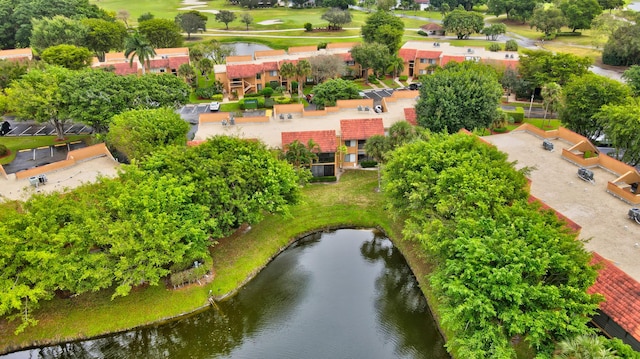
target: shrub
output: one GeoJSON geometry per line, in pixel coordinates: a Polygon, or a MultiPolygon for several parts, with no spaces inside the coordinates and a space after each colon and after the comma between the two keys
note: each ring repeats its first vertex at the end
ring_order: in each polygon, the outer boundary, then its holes
{"type": "Polygon", "coordinates": [[[371,168],[377,166],[377,161],[373,160],[362,160],[364,161],[360,161],[359,163],[362,168],[371,168]]]}
{"type": "Polygon", "coordinates": [[[428,32],[427,34],[426,32],[422,30],[418,30],[417,33],[422,36],[428,36],[428,32]]]}
{"type": "Polygon", "coordinates": [[[518,49],[518,45],[516,41],[514,40],[507,40],[505,44],[505,51],[517,51],[518,49]]]}
{"type": "Polygon", "coordinates": [[[271,87],[265,87],[261,92],[261,94],[266,98],[270,98],[274,91],[271,87]]]}
{"type": "Polygon", "coordinates": [[[274,102],[275,102],[273,98],[265,98],[264,103],[264,107],[267,108],[273,108],[274,102]]]}
{"type": "Polygon", "coordinates": [[[368,78],[368,82],[374,84],[379,84],[379,82],[375,75],[369,75],[368,78]]]}
{"type": "Polygon", "coordinates": [[[211,97],[212,100],[217,101],[222,101],[223,99],[223,95],[221,94],[216,94],[211,97]]]}
{"type": "Polygon", "coordinates": [[[335,182],[337,181],[337,177],[335,176],[322,176],[318,177],[313,177],[309,179],[310,184],[311,183],[324,182],[335,182]]]}
{"type": "Polygon", "coordinates": [[[494,128],[492,131],[495,133],[503,133],[507,132],[507,128],[505,127],[501,127],[497,128],[494,128]]]}
{"type": "Polygon", "coordinates": [[[597,153],[595,153],[589,150],[587,150],[586,152],[585,150],[583,157],[586,159],[590,158],[597,157],[597,153]]]}
{"type": "Polygon", "coordinates": [[[317,48],[318,50],[322,49],[326,49],[327,45],[327,43],[326,42],[322,42],[318,44],[317,48]]]}
{"type": "Polygon", "coordinates": [[[489,47],[489,51],[495,52],[503,50],[500,44],[496,43],[492,43],[489,47]]]}
{"type": "Polygon", "coordinates": [[[244,98],[253,98],[262,96],[261,93],[248,93],[250,94],[246,94],[245,93],[244,98]]]}
{"type": "Polygon", "coordinates": [[[192,283],[196,282],[203,277],[209,273],[210,263],[200,263],[199,267],[194,267],[184,270],[180,271],[170,274],[169,279],[170,284],[175,288],[179,287],[183,285],[192,283]]]}
{"type": "Polygon", "coordinates": [[[558,36],[580,36],[583,34],[580,32],[559,32],[555,35],[558,36]]]}
{"type": "Polygon", "coordinates": [[[8,148],[5,145],[1,144],[0,145],[0,157],[2,157],[8,154],[9,152],[8,148]]]}
{"type": "Polygon", "coordinates": [[[521,107],[517,107],[516,106],[515,111],[505,111],[508,115],[509,116],[513,118],[514,123],[522,123],[524,120],[524,114],[525,116],[524,109],[521,107]]]}
{"type": "Polygon", "coordinates": [[[291,83],[292,93],[294,92],[292,91],[297,91],[298,86],[298,82],[297,81],[292,81],[291,83]]]}
{"type": "Polygon", "coordinates": [[[279,104],[288,104],[291,102],[291,98],[286,97],[282,96],[278,96],[278,97],[273,98],[276,103],[279,104]]]}
{"type": "Polygon", "coordinates": [[[408,80],[408,76],[406,75],[401,75],[400,77],[399,75],[399,80],[402,81],[406,81],[408,80]]]}
{"type": "Polygon", "coordinates": [[[313,25],[310,23],[305,23],[304,25],[305,31],[310,32],[313,30],[313,25]]]}

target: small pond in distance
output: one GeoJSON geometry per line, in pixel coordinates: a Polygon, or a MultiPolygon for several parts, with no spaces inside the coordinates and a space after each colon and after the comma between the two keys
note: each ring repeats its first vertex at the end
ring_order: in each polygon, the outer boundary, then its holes
{"type": "Polygon", "coordinates": [[[373,230],[344,229],[331,232],[313,234],[296,242],[279,255],[261,272],[232,298],[218,304],[219,309],[213,309],[163,325],[143,328],[96,339],[65,344],[9,354],[6,358],[272,358],[355,358],[425,358],[442,359],[449,358],[444,347],[444,341],[435,325],[424,297],[403,256],[383,234],[373,230]]]}
{"type": "Polygon", "coordinates": [[[232,43],[224,43],[224,45],[230,47],[234,48],[234,56],[253,55],[255,51],[261,51],[272,50],[271,48],[265,45],[257,43],[234,42],[232,43]]]}

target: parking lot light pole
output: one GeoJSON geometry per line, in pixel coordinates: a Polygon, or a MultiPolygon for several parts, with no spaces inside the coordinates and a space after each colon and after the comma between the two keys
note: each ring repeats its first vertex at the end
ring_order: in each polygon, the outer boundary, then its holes
{"type": "Polygon", "coordinates": [[[531,97],[530,106],[529,110],[528,117],[531,118],[532,104],[533,104],[534,96],[535,92],[533,92],[531,97]]]}

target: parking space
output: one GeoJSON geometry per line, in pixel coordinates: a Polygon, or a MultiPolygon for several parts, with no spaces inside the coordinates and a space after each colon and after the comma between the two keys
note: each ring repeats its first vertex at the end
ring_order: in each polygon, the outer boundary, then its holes
{"type": "Polygon", "coordinates": [[[391,96],[394,90],[392,89],[379,89],[377,90],[370,90],[364,91],[364,97],[367,98],[373,99],[375,105],[380,105],[381,103],[382,98],[391,96]]]}
{"type": "MultiPolygon", "coordinates": [[[[17,121],[14,119],[6,119],[11,129],[3,136],[34,136],[55,135],[56,131],[54,125],[48,124],[36,123],[32,121],[17,121]]],[[[65,134],[89,134],[93,133],[93,129],[89,126],[81,124],[72,124],[65,124],[65,134]]]]}
{"type": "Polygon", "coordinates": [[[83,141],[76,141],[68,143],[62,143],[51,146],[43,146],[38,148],[21,150],[16,154],[16,158],[9,164],[3,166],[3,167],[7,173],[13,173],[27,169],[44,165],[66,159],[68,151],[82,148],[86,146],[83,141]]]}

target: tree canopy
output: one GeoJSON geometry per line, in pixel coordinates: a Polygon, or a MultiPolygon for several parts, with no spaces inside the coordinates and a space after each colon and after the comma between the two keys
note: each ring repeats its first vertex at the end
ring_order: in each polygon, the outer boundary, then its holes
{"type": "Polygon", "coordinates": [[[640,98],[627,98],[625,101],[618,104],[606,104],[602,106],[598,112],[594,114],[594,118],[612,142],[616,150],[616,157],[626,163],[636,166],[640,164],[640,138],[638,134],[640,130],[640,98]]]}
{"type": "Polygon", "coordinates": [[[488,1],[484,0],[431,0],[430,5],[436,8],[440,9],[443,5],[447,5],[449,9],[455,9],[461,6],[465,9],[463,10],[471,11],[475,5],[483,5],[488,1]]]}
{"type": "Polygon", "coordinates": [[[123,23],[119,22],[108,21],[100,19],[86,19],[81,22],[89,29],[85,41],[85,46],[94,52],[101,61],[104,61],[106,53],[112,50],[122,50],[127,36],[127,30],[123,23]]]}
{"type": "Polygon", "coordinates": [[[180,31],[180,27],[175,22],[168,19],[152,19],[140,23],[138,27],[138,32],[146,37],[153,48],[172,48],[181,47],[183,43],[183,38],[180,31]]]}
{"type": "Polygon", "coordinates": [[[338,55],[319,55],[308,58],[308,61],[311,66],[311,75],[316,83],[321,83],[330,78],[338,77],[344,73],[346,66],[344,60],[338,55]]]}
{"type": "Polygon", "coordinates": [[[556,341],[588,331],[586,325],[597,308],[600,296],[586,294],[587,288],[593,284],[597,274],[589,264],[590,255],[553,212],[541,210],[539,206],[528,202],[525,178],[521,172],[515,170],[505,154],[471,136],[460,134],[453,135],[435,134],[426,141],[414,141],[395,150],[383,171],[384,188],[393,210],[405,217],[405,239],[419,242],[435,263],[430,279],[432,288],[439,299],[442,326],[454,334],[448,344],[448,348],[463,358],[507,358],[516,356],[510,340],[518,335],[540,354],[550,355],[556,341]]]}
{"type": "Polygon", "coordinates": [[[89,67],[91,65],[93,58],[91,51],[84,47],[80,47],[72,45],[62,44],[60,45],[52,46],[43,51],[41,55],[42,60],[48,64],[58,66],[64,67],[71,70],[78,70],[89,67]]]}
{"type": "Polygon", "coordinates": [[[326,106],[335,106],[338,99],[355,99],[360,98],[359,93],[359,89],[356,84],[351,81],[344,80],[340,78],[335,79],[331,79],[321,84],[315,86],[311,92],[314,94],[313,103],[322,108],[326,106]]]}
{"type": "Polygon", "coordinates": [[[352,57],[363,69],[365,76],[365,83],[368,82],[368,70],[372,68],[377,75],[383,75],[391,61],[391,57],[388,49],[385,45],[375,42],[371,43],[359,44],[353,47],[350,51],[352,57]]]}
{"type": "Polygon", "coordinates": [[[377,42],[387,46],[390,54],[394,54],[399,50],[404,32],[404,24],[401,19],[388,12],[379,10],[367,17],[364,25],[362,26],[361,31],[362,36],[365,43],[377,42]]]}
{"type": "Polygon", "coordinates": [[[594,115],[600,110],[602,106],[607,104],[614,105],[622,104],[630,94],[630,89],[625,85],[615,80],[610,79],[606,77],[591,73],[580,76],[573,77],[563,88],[562,105],[559,112],[559,118],[569,129],[586,137],[592,139],[599,137],[602,133],[603,127],[594,115]]]}
{"type": "Polygon", "coordinates": [[[463,128],[470,130],[477,128],[487,128],[498,115],[497,109],[502,92],[502,88],[498,80],[495,70],[487,65],[470,62],[466,62],[435,71],[433,75],[423,78],[419,99],[416,105],[416,111],[418,124],[435,132],[446,131],[453,133],[463,128]]]}
{"type": "Polygon", "coordinates": [[[529,23],[531,28],[536,28],[536,30],[541,32],[547,37],[548,37],[560,30],[563,26],[567,25],[567,19],[563,13],[562,10],[554,6],[552,6],[547,8],[541,7],[535,9],[529,23]]]}
{"type": "Polygon", "coordinates": [[[217,22],[221,22],[225,24],[227,30],[229,29],[228,24],[236,19],[236,14],[230,11],[226,10],[221,10],[215,15],[215,19],[217,22]]]}
{"type": "Polygon", "coordinates": [[[603,50],[602,60],[605,64],[617,66],[623,66],[640,65],[640,24],[630,25],[632,24],[626,24],[615,30],[608,40],[603,50]]]}
{"type": "Polygon", "coordinates": [[[562,53],[554,53],[542,50],[524,50],[519,62],[518,69],[522,78],[527,81],[535,87],[541,87],[546,83],[555,82],[562,86],[567,83],[572,76],[581,76],[587,72],[592,63],[591,59],[587,57],[580,57],[572,54],[562,53]]]}
{"type": "Polygon", "coordinates": [[[483,30],[484,24],[484,19],[482,15],[471,11],[467,11],[459,8],[456,9],[447,14],[443,20],[443,27],[446,32],[455,33],[458,39],[465,39],[474,33],[479,33],[483,30]]]}
{"type": "Polygon", "coordinates": [[[190,39],[190,35],[193,33],[206,31],[206,25],[208,17],[200,12],[195,10],[192,10],[187,12],[179,14],[175,16],[175,21],[182,30],[188,34],[187,39],[190,39]]]}
{"type": "Polygon", "coordinates": [[[634,65],[629,68],[625,70],[622,76],[632,90],[634,96],[640,96],[640,65],[634,65]]]}
{"type": "Polygon", "coordinates": [[[594,18],[602,13],[602,8],[598,2],[598,0],[562,0],[559,6],[567,20],[567,24],[574,32],[578,29],[591,29],[591,24],[594,18]]]}
{"type": "Polygon", "coordinates": [[[30,46],[35,52],[39,54],[47,48],[53,46],[64,44],[82,46],[85,44],[87,35],[89,30],[80,20],[72,19],[59,15],[50,18],[34,19],[32,23],[32,30],[30,38],[30,46]]]}
{"type": "Polygon", "coordinates": [[[329,27],[332,29],[341,29],[343,25],[350,23],[352,19],[351,15],[348,9],[344,10],[337,8],[329,8],[320,18],[329,22],[329,27]]]}

